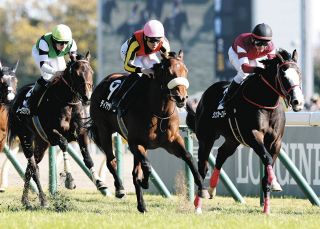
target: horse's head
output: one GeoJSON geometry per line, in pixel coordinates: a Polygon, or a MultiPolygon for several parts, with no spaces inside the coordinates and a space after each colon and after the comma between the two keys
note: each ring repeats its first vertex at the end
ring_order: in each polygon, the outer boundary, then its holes
{"type": "Polygon", "coordinates": [[[162,55],[162,59],[161,63],[154,66],[155,75],[156,79],[160,80],[162,86],[170,92],[168,94],[172,100],[176,102],[177,106],[180,108],[186,105],[187,97],[188,97],[187,90],[189,86],[189,82],[187,78],[188,69],[187,68],[183,61],[183,53],[181,49],[177,57],[174,53],[170,53],[169,56],[162,55]]]}
{"type": "Polygon", "coordinates": [[[0,64],[0,99],[1,101],[0,102],[4,102],[11,101],[15,98],[17,86],[17,82],[16,73],[15,75],[18,65],[19,61],[18,60],[14,68],[11,68],[2,66],[1,61],[0,64]]]}
{"type": "Polygon", "coordinates": [[[302,81],[301,76],[301,72],[297,64],[297,60],[298,56],[295,49],[292,54],[289,53],[285,50],[279,49],[276,55],[276,57],[270,60],[266,60],[260,61],[266,66],[266,70],[272,70],[272,75],[276,75],[275,84],[276,90],[285,100],[286,104],[290,105],[294,111],[299,111],[303,109],[304,101],[304,97],[301,88],[301,83],[302,81]]]}
{"type": "Polygon", "coordinates": [[[301,76],[301,72],[297,64],[298,55],[296,50],[293,51],[292,55],[284,50],[280,49],[277,54],[277,58],[279,59],[278,67],[277,76],[279,87],[287,103],[291,105],[294,111],[299,111],[303,109],[304,103],[304,97],[301,88],[301,83],[302,81],[301,76]]]}
{"type": "Polygon", "coordinates": [[[87,52],[86,56],[84,58],[83,56],[78,54],[77,57],[71,58],[71,60],[68,64],[64,74],[65,79],[69,85],[73,93],[85,104],[89,102],[92,93],[93,85],[93,71],[90,65],[90,56],[91,58],[90,52],[87,52]]]}

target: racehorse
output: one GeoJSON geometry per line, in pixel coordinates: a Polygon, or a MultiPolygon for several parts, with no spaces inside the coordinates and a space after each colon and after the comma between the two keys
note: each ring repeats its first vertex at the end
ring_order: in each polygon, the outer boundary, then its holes
{"type": "Polygon", "coordinates": [[[259,156],[265,168],[265,175],[262,179],[262,185],[264,196],[264,213],[270,213],[270,189],[273,191],[282,191],[281,187],[277,181],[272,168],[280,151],[285,125],[285,118],[284,107],[280,101],[281,96],[288,107],[290,105],[295,112],[300,111],[303,107],[304,100],[301,88],[301,74],[297,62],[297,54],[296,50],[291,54],[284,50],[280,49],[277,53],[275,58],[261,61],[265,66],[265,70],[263,74],[256,74],[247,78],[241,86],[236,95],[225,110],[217,111],[218,104],[228,83],[223,81],[211,85],[203,94],[195,112],[187,103],[187,109],[188,113],[186,119],[187,124],[195,133],[199,141],[198,160],[198,168],[202,177],[205,178],[208,168],[208,158],[212,147],[215,141],[222,135],[226,140],[218,150],[215,167],[210,180],[210,187],[209,192],[212,197],[219,179],[220,170],[226,159],[232,155],[240,144],[251,147],[259,156]]]}
{"type": "MultiPolygon", "coordinates": [[[[37,185],[41,206],[47,207],[47,201],[39,180],[39,170],[37,165],[42,159],[49,145],[53,146],[58,145],[64,153],[67,149],[68,142],[77,141],[84,159],[85,164],[93,173],[93,163],[87,145],[89,140],[86,129],[84,127],[82,104],[87,104],[92,94],[93,78],[93,71],[90,65],[90,54],[88,51],[85,57],[78,55],[69,62],[65,70],[58,75],[50,85],[38,103],[37,111],[36,115],[32,117],[28,116],[23,117],[15,112],[20,106],[25,98],[26,94],[30,91],[32,85],[26,85],[19,90],[16,98],[10,111],[10,141],[15,136],[19,137],[23,151],[28,161],[25,176],[25,182],[22,200],[23,205],[30,207],[28,196],[30,178],[32,177],[37,185]]],[[[96,180],[97,188],[100,188],[100,181],[96,180]]],[[[91,175],[96,178],[95,174],[91,175]]]]}
{"type": "Polygon", "coordinates": [[[134,156],[134,165],[132,173],[137,199],[137,210],[143,213],[147,211],[143,195],[142,188],[148,189],[149,185],[148,183],[151,170],[151,166],[147,156],[147,150],[161,147],[165,149],[170,153],[185,161],[192,171],[195,181],[199,189],[199,195],[203,197],[202,191],[203,181],[194,163],[191,155],[186,151],[183,139],[179,132],[179,119],[177,107],[181,108],[185,105],[187,98],[187,89],[189,85],[187,78],[187,68],[183,61],[183,53],[181,50],[177,56],[173,52],[167,57],[163,55],[161,62],[153,65],[154,75],[154,79],[149,78],[144,75],[137,80],[135,85],[131,90],[129,96],[134,97],[129,104],[128,110],[122,118],[112,111],[109,100],[114,93],[117,96],[116,90],[127,75],[128,74],[115,73],[108,76],[96,87],[92,94],[90,108],[90,114],[92,121],[91,125],[89,129],[95,142],[107,156],[107,166],[114,177],[116,190],[123,189],[122,184],[120,179],[117,175],[116,160],[112,150],[112,134],[116,132],[120,134],[127,140],[130,150],[134,156]]]}
{"type": "Polygon", "coordinates": [[[14,68],[6,67],[2,66],[1,61],[0,64],[0,151],[1,153],[7,140],[8,130],[8,109],[10,104],[14,98],[15,96],[17,85],[16,71],[18,66],[19,61],[18,61],[15,66],[14,68]]]}

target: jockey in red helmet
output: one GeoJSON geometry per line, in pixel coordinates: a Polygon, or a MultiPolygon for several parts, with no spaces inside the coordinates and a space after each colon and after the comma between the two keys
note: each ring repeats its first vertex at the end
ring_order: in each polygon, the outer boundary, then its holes
{"type": "Polygon", "coordinates": [[[275,47],[272,41],[272,30],[270,26],[264,23],[262,23],[255,26],[251,33],[244,33],[239,35],[234,41],[228,52],[230,62],[234,67],[237,71],[237,73],[227,90],[219,104],[218,110],[224,109],[225,103],[229,101],[234,95],[242,81],[249,75],[253,73],[262,73],[264,69],[264,65],[258,61],[266,58],[271,59],[275,56],[275,47]]]}

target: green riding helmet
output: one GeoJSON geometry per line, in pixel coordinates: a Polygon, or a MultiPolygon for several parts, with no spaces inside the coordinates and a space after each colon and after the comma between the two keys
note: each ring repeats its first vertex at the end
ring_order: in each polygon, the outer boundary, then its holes
{"type": "Polygon", "coordinates": [[[52,34],[54,40],[59,42],[63,41],[70,42],[72,39],[72,34],[71,29],[67,26],[63,24],[59,24],[53,29],[52,34]]]}

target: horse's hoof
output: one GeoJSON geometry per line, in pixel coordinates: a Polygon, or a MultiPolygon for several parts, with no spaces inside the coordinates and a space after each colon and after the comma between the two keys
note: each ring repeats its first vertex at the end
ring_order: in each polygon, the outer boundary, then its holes
{"type": "Polygon", "coordinates": [[[121,189],[122,190],[116,190],[115,195],[115,197],[120,199],[124,197],[126,195],[125,190],[121,189]]]}
{"type": "Polygon", "coordinates": [[[143,189],[148,189],[149,188],[149,184],[148,181],[139,181],[140,185],[143,189]]]}
{"type": "Polygon", "coordinates": [[[28,199],[26,198],[22,198],[21,202],[23,206],[27,209],[31,209],[31,205],[28,199]]]}
{"type": "Polygon", "coordinates": [[[202,214],[202,209],[200,208],[195,208],[195,214],[199,215],[202,214]]]}
{"type": "Polygon", "coordinates": [[[47,200],[43,200],[45,201],[41,201],[41,207],[44,208],[49,208],[49,204],[48,204],[47,200]]]}
{"type": "Polygon", "coordinates": [[[67,172],[66,174],[65,187],[68,189],[72,190],[76,188],[76,186],[74,182],[74,180],[71,174],[72,173],[67,172]]]}
{"type": "Polygon", "coordinates": [[[202,190],[198,190],[198,196],[201,198],[207,199],[209,197],[208,190],[204,189],[200,189],[202,190]]]}
{"type": "Polygon", "coordinates": [[[273,180],[271,183],[271,187],[270,185],[271,191],[275,192],[279,192],[283,191],[280,185],[277,181],[278,180],[274,179],[273,180]]]}
{"type": "Polygon", "coordinates": [[[147,209],[145,207],[141,206],[138,205],[137,208],[140,213],[146,213],[147,211],[147,209]]]}
{"type": "Polygon", "coordinates": [[[5,188],[0,188],[0,193],[1,193],[5,192],[5,188]]]}
{"type": "Polygon", "coordinates": [[[213,199],[216,195],[216,187],[212,188],[213,187],[209,187],[208,191],[209,195],[209,199],[213,199]]]}
{"type": "Polygon", "coordinates": [[[105,183],[100,180],[96,180],[96,186],[98,190],[108,189],[106,188],[108,188],[105,183]]]}

